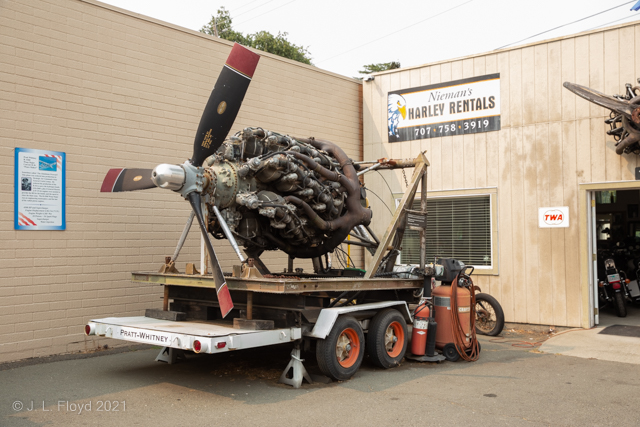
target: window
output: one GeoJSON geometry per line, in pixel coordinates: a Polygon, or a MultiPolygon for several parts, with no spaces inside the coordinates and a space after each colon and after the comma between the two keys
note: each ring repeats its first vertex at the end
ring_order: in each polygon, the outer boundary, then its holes
{"type": "MultiPolygon", "coordinates": [[[[468,265],[472,265],[479,269],[493,269],[495,256],[492,245],[492,195],[481,195],[482,196],[446,197],[440,197],[428,198],[427,207],[428,212],[427,217],[426,252],[427,262],[431,262],[435,257],[456,258],[468,265]]],[[[407,229],[404,234],[400,259],[402,264],[420,264],[420,243],[419,232],[407,229]]],[[[412,209],[419,210],[421,205],[417,195],[412,209]]]]}

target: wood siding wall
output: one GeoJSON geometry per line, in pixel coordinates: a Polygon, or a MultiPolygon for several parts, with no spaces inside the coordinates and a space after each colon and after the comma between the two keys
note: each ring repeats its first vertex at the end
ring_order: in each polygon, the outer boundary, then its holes
{"type": "MultiPolygon", "coordinates": [[[[587,244],[579,237],[578,187],[580,183],[610,181],[633,180],[635,167],[640,165],[637,155],[632,154],[620,156],[615,153],[613,138],[606,135],[605,110],[577,97],[561,86],[566,81],[582,84],[608,94],[623,93],[625,82],[636,85],[640,72],[640,25],[635,23],[512,49],[377,75],[363,86],[364,159],[415,157],[419,151],[426,150],[430,163],[428,191],[498,187],[499,275],[477,275],[475,281],[482,289],[498,298],[503,307],[507,321],[562,326],[581,326],[582,296],[588,284],[580,282],[579,246],[587,244]],[[387,139],[387,92],[482,75],[500,72],[501,84],[501,131],[388,144],[387,139]],[[569,206],[571,227],[562,229],[539,229],[537,221],[538,207],[569,206]]],[[[381,196],[385,204],[394,207],[392,193],[402,193],[406,187],[400,172],[382,172],[391,190],[378,173],[366,175],[366,185],[381,196]]],[[[391,217],[378,198],[370,195],[369,199],[377,216],[391,217]]]]}

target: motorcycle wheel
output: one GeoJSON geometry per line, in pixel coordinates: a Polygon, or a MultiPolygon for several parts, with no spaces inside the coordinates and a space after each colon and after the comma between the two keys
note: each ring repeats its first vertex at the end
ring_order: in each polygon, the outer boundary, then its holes
{"type": "Polygon", "coordinates": [[[476,313],[476,322],[475,320],[476,333],[484,335],[493,336],[500,334],[504,327],[504,314],[500,305],[496,299],[490,295],[482,293],[479,293],[475,295],[476,301],[475,309],[476,313]]]}
{"type": "Polygon", "coordinates": [[[616,314],[619,317],[625,317],[627,316],[627,312],[626,307],[625,298],[622,292],[617,292],[615,293],[614,294],[614,306],[616,314]]]}

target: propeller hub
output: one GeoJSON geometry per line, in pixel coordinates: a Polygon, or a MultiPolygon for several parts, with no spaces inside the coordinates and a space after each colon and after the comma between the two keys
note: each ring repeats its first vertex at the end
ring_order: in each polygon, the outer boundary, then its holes
{"type": "Polygon", "coordinates": [[[164,164],[160,164],[152,171],[152,180],[157,187],[163,188],[175,191],[181,190],[185,182],[186,176],[184,169],[180,165],[164,164]]]}

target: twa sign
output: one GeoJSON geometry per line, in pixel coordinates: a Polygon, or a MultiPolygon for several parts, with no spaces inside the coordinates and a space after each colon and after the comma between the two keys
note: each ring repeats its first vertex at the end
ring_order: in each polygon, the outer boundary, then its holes
{"type": "Polygon", "coordinates": [[[538,217],[539,223],[539,228],[550,228],[569,227],[569,207],[543,207],[539,209],[539,213],[538,217]]]}

